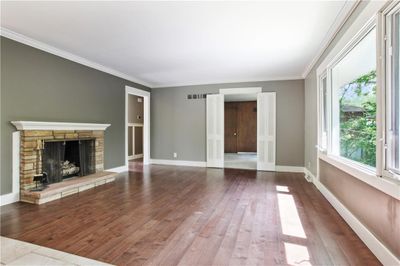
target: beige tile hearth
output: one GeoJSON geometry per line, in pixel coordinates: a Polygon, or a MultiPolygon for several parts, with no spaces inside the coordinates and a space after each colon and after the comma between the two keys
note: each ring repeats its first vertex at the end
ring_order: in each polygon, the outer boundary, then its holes
{"type": "Polygon", "coordinates": [[[1,237],[0,243],[1,247],[0,257],[1,265],[28,265],[32,266],[41,265],[49,265],[53,266],[60,265],[93,265],[106,266],[112,264],[109,264],[68,253],[40,246],[25,242],[4,237],[1,237]]]}
{"type": "Polygon", "coordinates": [[[112,172],[102,171],[87,176],[66,180],[62,182],[56,183],[49,185],[49,187],[42,191],[27,191],[25,190],[21,191],[21,201],[31,203],[37,204],[41,204],[64,197],[89,189],[114,181],[117,173],[112,172]]]}

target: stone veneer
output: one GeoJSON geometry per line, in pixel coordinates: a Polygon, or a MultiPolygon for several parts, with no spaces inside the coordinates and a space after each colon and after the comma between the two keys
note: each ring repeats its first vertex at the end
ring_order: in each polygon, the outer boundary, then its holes
{"type": "Polygon", "coordinates": [[[49,140],[71,140],[86,139],[90,138],[95,139],[95,163],[96,172],[103,171],[104,169],[104,130],[27,130],[21,130],[20,147],[20,187],[21,191],[27,191],[34,187],[33,176],[38,173],[42,173],[42,163],[40,153],[42,150],[44,141],[49,140]]]}

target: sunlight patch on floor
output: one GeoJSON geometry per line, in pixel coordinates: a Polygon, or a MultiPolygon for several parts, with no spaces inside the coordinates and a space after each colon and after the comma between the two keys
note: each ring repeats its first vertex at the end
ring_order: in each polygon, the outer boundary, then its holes
{"type": "Polygon", "coordinates": [[[279,210],[282,229],[283,234],[290,236],[298,237],[302,238],[306,238],[306,237],[299,215],[292,195],[278,193],[277,197],[278,197],[279,210]]]}
{"type": "Polygon", "coordinates": [[[290,265],[312,265],[310,262],[310,256],[307,247],[300,245],[285,242],[284,244],[286,256],[287,263],[290,265]]]}

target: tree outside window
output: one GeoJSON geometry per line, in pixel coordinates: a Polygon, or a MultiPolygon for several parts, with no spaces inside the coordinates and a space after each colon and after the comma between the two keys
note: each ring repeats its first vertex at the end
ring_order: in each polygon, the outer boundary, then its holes
{"type": "Polygon", "coordinates": [[[361,76],[349,83],[341,87],[338,92],[340,96],[339,98],[340,118],[340,155],[346,158],[374,167],[376,166],[376,71],[374,70],[361,76]]]}

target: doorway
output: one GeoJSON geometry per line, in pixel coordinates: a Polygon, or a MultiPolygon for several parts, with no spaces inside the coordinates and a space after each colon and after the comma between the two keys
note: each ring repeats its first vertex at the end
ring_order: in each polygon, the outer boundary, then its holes
{"type": "MultiPolygon", "coordinates": [[[[256,100],[256,137],[249,132],[255,132],[248,130],[249,138],[256,141],[256,157],[253,151],[243,152],[242,157],[251,157],[246,155],[253,155],[252,159],[256,158],[256,169],[266,171],[275,171],[276,153],[276,92],[262,92],[261,87],[253,87],[249,88],[220,89],[218,94],[208,94],[206,101],[206,149],[207,167],[225,168],[225,137],[228,137],[227,151],[235,151],[238,156],[238,147],[241,147],[236,136],[236,144],[234,144],[235,137],[238,133],[237,125],[231,125],[227,128],[237,130],[230,133],[229,137],[225,135],[225,100],[233,97],[242,102],[254,101],[254,96],[256,100]],[[244,99],[245,95],[251,95],[252,100],[244,99]]],[[[234,109],[226,112],[236,113],[235,108],[231,108],[234,109]]],[[[238,160],[233,163],[237,166],[239,164],[238,160]]],[[[247,164],[249,158],[244,158],[247,164]]],[[[250,126],[246,125],[245,130],[250,126]]],[[[254,162],[253,165],[251,169],[254,169],[254,162]]],[[[246,144],[244,146],[248,143],[246,139],[246,144]]]]}
{"type": "Polygon", "coordinates": [[[224,105],[224,167],[226,168],[257,169],[257,94],[241,94],[239,95],[226,95],[224,105]]]}
{"type": "Polygon", "coordinates": [[[131,94],[128,94],[128,122],[127,126],[128,132],[128,155],[129,165],[136,164],[143,164],[143,134],[144,112],[144,99],[143,97],[131,94]]]}
{"type": "Polygon", "coordinates": [[[132,163],[136,163],[141,166],[149,164],[150,154],[150,93],[146,91],[127,86],[126,85],[125,92],[125,145],[125,156],[126,166],[128,166],[132,163]]]}

